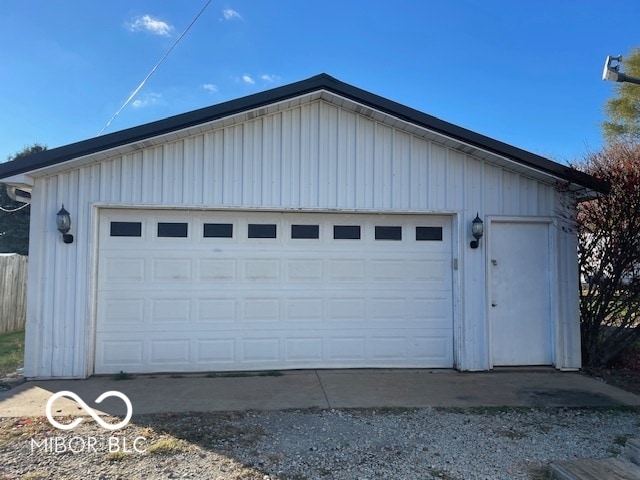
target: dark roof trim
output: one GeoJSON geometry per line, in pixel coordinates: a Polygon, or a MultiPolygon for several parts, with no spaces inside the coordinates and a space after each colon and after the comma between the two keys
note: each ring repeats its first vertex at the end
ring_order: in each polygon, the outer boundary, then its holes
{"type": "Polygon", "coordinates": [[[435,117],[342,82],[326,74],[321,74],[305,80],[208,107],[181,114],[157,121],[45,151],[0,164],[0,179],[58,164],[69,160],[176,131],[320,90],[326,90],[401,119],[533,168],[582,186],[607,194],[610,188],[606,183],[589,175],[540,156],[441,120],[435,117]]]}

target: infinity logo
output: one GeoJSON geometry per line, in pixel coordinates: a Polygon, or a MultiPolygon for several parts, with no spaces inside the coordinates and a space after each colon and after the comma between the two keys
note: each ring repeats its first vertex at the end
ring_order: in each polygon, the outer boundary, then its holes
{"type": "Polygon", "coordinates": [[[59,391],[51,396],[47,402],[46,407],[46,415],[50,423],[55,427],[62,430],[70,430],[74,428],[82,422],[84,418],[77,418],[69,424],[65,425],[61,424],[54,419],[51,410],[54,401],[61,397],[68,397],[74,400],[102,427],[109,430],[117,430],[122,428],[128,424],[133,412],[132,404],[128,397],[124,394],[118,391],[109,391],[105,392],[94,401],[99,404],[106,398],[115,396],[123,400],[127,408],[127,414],[124,420],[115,424],[108,423],[102,420],[94,410],[90,407],[77,395],[70,391],[59,391]]]}

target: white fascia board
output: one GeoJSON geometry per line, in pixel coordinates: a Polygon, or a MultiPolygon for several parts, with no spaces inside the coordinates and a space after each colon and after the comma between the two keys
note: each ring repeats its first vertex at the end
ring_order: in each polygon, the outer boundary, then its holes
{"type": "Polygon", "coordinates": [[[20,174],[0,179],[0,183],[2,183],[19,188],[26,191],[30,192],[35,182],[31,176],[24,174],[20,174]]]}

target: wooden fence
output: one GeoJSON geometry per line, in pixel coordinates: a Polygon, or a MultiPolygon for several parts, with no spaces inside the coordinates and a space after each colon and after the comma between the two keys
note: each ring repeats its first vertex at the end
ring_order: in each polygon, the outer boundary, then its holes
{"type": "Polygon", "coordinates": [[[26,297],[27,275],[27,257],[16,254],[0,254],[0,333],[11,332],[24,329],[26,317],[26,297]]]}

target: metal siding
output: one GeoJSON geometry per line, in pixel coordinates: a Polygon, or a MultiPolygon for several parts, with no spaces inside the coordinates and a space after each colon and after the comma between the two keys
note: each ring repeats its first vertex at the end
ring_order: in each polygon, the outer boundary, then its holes
{"type": "Polygon", "coordinates": [[[503,202],[501,210],[501,214],[516,216],[522,213],[520,202],[519,188],[520,182],[520,175],[509,171],[503,171],[502,178],[503,176],[503,190],[502,194],[503,202]]]}
{"type": "Polygon", "coordinates": [[[466,200],[465,177],[465,167],[466,157],[461,153],[450,150],[447,166],[447,209],[456,211],[460,211],[464,209],[466,200]]]}
{"type": "Polygon", "coordinates": [[[353,159],[356,159],[357,145],[357,137],[356,133],[357,117],[353,114],[344,110],[338,110],[338,116],[335,128],[337,132],[336,147],[336,158],[335,162],[336,174],[336,189],[335,206],[348,204],[355,205],[357,192],[356,187],[356,174],[357,162],[353,159]]]}
{"type": "Polygon", "coordinates": [[[536,186],[537,190],[537,209],[538,215],[554,216],[558,213],[554,211],[554,206],[556,199],[556,193],[555,189],[551,186],[543,184],[538,182],[536,186]]]}
{"type": "Polygon", "coordinates": [[[192,204],[197,202],[196,198],[198,194],[202,192],[202,185],[195,185],[196,181],[197,168],[202,165],[202,159],[196,157],[195,146],[195,138],[199,137],[184,139],[180,144],[181,148],[179,150],[182,161],[183,182],[181,203],[188,204],[192,204]]]}
{"type": "MultiPolygon", "coordinates": [[[[85,356],[83,352],[86,350],[86,331],[84,327],[90,318],[87,300],[89,295],[86,278],[90,278],[90,272],[88,262],[77,262],[72,267],[75,280],[75,289],[70,291],[69,302],[73,304],[73,319],[72,342],[70,354],[72,358],[68,367],[68,376],[76,377],[84,375],[85,356]],[[78,294],[77,290],[82,286],[83,291],[78,294]]],[[[78,231],[90,232],[90,211],[86,207],[94,181],[92,173],[94,169],[90,167],[77,171],[78,208],[76,218],[76,236],[78,231]]],[[[73,242],[80,251],[79,256],[83,258],[90,258],[90,248],[92,244],[88,238],[80,244],[73,242]]]]}
{"type": "Polygon", "coordinates": [[[359,178],[356,185],[356,189],[358,192],[358,201],[355,208],[369,209],[373,208],[374,200],[374,191],[375,187],[374,182],[375,178],[374,173],[375,131],[375,123],[360,116],[358,119],[358,125],[359,129],[357,134],[358,140],[358,146],[357,167],[356,173],[359,178]]]}
{"type": "Polygon", "coordinates": [[[433,143],[431,143],[431,150],[428,165],[427,189],[429,193],[427,209],[436,210],[446,210],[446,184],[445,186],[447,158],[449,149],[433,143]]]}
{"type": "MultiPolygon", "coordinates": [[[[469,249],[469,225],[477,211],[481,215],[554,216],[557,197],[554,187],[492,165],[420,137],[318,101],[208,132],[148,148],[35,181],[32,209],[26,375],[30,377],[87,376],[93,344],[90,326],[92,293],[85,277],[92,271],[91,205],[97,202],[113,204],[220,206],[285,209],[307,208],[395,212],[458,212],[459,257],[460,273],[460,351],[456,353],[459,369],[480,370],[488,367],[487,337],[485,315],[485,270],[483,245],[477,250],[469,249]],[[74,244],[64,245],[55,227],[55,215],[62,202],[71,213],[74,244]]],[[[574,294],[571,278],[574,267],[573,235],[558,240],[561,309],[568,316],[561,328],[566,330],[564,366],[574,366],[576,355],[574,294]]]]}
{"type": "Polygon", "coordinates": [[[502,206],[503,200],[502,176],[503,172],[501,168],[489,165],[486,165],[484,171],[483,201],[485,208],[485,214],[492,215],[497,215],[503,212],[502,206]]]}
{"type": "Polygon", "coordinates": [[[47,265],[46,258],[43,250],[47,242],[41,241],[42,234],[39,228],[42,223],[42,215],[45,209],[43,181],[36,181],[32,192],[29,235],[29,257],[27,281],[27,301],[25,329],[25,355],[24,376],[29,377],[40,377],[41,368],[44,363],[42,357],[42,318],[39,310],[44,303],[42,297],[43,276],[42,269],[47,265]]]}
{"type": "Polygon", "coordinates": [[[519,204],[521,207],[521,214],[530,215],[537,215],[537,190],[533,184],[535,181],[520,176],[519,189],[519,204]]]}
{"type": "Polygon", "coordinates": [[[483,188],[484,172],[483,163],[467,156],[465,164],[466,172],[465,178],[466,202],[466,207],[461,216],[459,225],[461,264],[463,269],[461,281],[462,287],[460,293],[461,310],[460,319],[461,351],[457,353],[460,363],[457,367],[464,370],[486,370],[489,366],[489,343],[485,304],[486,306],[485,249],[484,238],[479,249],[469,249],[469,244],[472,239],[470,232],[470,225],[476,214],[486,216],[483,201],[483,188]]]}
{"type": "Polygon", "coordinates": [[[430,143],[422,139],[416,137],[412,137],[411,174],[411,187],[410,208],[413,210],[426,210],[428,205],[428,171],[430,143]]]}
{"type": "Polygon", "coordinates": [[[572,233],[556,228],[557,237],[556,241],[559,267],[557,273],[556,297],[558,301],[557,310],[558,320],[556,324],[557,334],[555,354],[555,367],[572,371],[581,368],[581,354],[579,298],[577,293],[579,288],[578,260],[577,255],[567,254],[571,252],[578,252],[577,237],[572,233]]]}

